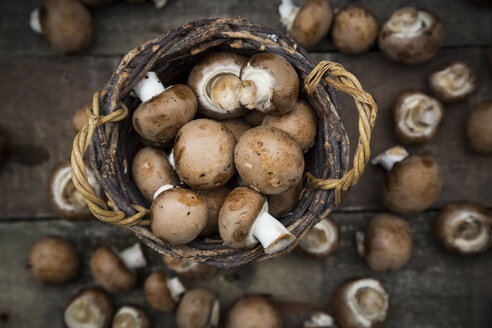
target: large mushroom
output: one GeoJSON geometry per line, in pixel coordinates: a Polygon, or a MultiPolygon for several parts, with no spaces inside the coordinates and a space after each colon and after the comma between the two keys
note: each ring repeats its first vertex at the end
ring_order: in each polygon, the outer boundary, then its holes
{"type": "Polygon", "coordinates": [[[428,60],[434,56],[443,43],[444,35],[444,29],[442,24],[438,17],[432,13],[411,7],[406,7],[396,11],[382,27],[379,34],[378,43],[381,50],[387,57],[395,61],[411,64],[421,63],[428,60]]]}
{"type": "Polygon", "coordinates": [[[92,36],[92,25],[90,13],[85,7],[76,0],[45,0],[40,6],[31,13],[30,20],[31,28],[38,33],[42,33],[49,45],[57,52],[63,54],[71,54],[79,52],[87,48],[91,42],[92,36]]]}
{"type": "Polygon", "coordinates": [[[169,269],[170,269],[180,276],[189,279],[204,279],[209,277],[213,275],[217,270],[217,268],[213,266],[201,263],[191,261],[187,259],[181,259],[166,255],[163,255],[163,259],[169,269]]]}
{"type": "Polygon", "coordinates": [[[154,272],[146,278],[144,285],[144,290],[146,299],[149,304],[155,311],[167,313],[173,311],[178,303],[181,297],[186,291],[186,289],[178,278],[170,278],[161,272],[154,272]]]}
{"type": "Polygon", "coordinates": [[[265,196],[247,187],[236,187],[226,198],[219,212],[219,232],[225,244],[233,248],[253,248],[259,241],[264,248],[265,253],[270,254],[276,253],[286,248],[295,240],[295,236],[286,229],[285,226],[268,213],[268,203],[265,196]]]}
{"type": "Polygon", "coordinates": [[[133,125],[135,129],[144,139],[154,142],[165,143],[172,139],[183,125],[192,120],[196,113],[197,109],[197,100],[193,92],[188,86],[181,84],[172,85],[167,88],[164,87],[155,72],[150,71],[134,86],[134,91],[142,103],[138,106],[133,115],[133,125]]]}
{"type": "Polygon", "coordinates": [[[308,0],[300,7],[295,6],[291,0],[282,0],[282,2],[278,9],[281,19],[281,23],[285,26],[287,30],[299,43],[305,47],[309,47],[315,45],[325,37],[329,31],[333,16],[333,11],[328,0],[308,0]]]}
{"type": "Polygon", "coordinates": [[[207,236],[212,234],[218,232],[218,223],[219,211],[223,203],[230,191],[230,189],[224,186],[216,189],[204,190],[197,189],[196,192],[203,197],[207,205],[208,211],[208,216],[207,223],[204,229],[200,232],[199,236],[207,236]]]}
{"type": "Polygon", "coordinates": [[[484,252],[492,246],[492,213],[481,205],[477,203],[469,201],[459,201],[450,204],[443,208],[439,213],[435,222],[435,231],[437,239],[446,250],[463,255],[471,255],[484,252]]]}
{"type": "Polygon", "coordinates": [[[150,328],[151,326],[149,317],[145,311],[141,307],[133,305],[126,305],[119,308],[112,320],[112,328],[150,328]]]}
{"type": "Polygon", "coordinates": [[[304,169],[304,159],[302,151],[297,142],[287,133],[277,128],[260,126],[250,129],[243,134],[237,144],[234,150],[234,159],[238,173],[245,182],[252,188],[262,193],[270,195],[283,193],[298,184],[302,177],[304,169]]]}
{"type": "Polygon", "coordinates": [[[390,110],[392,120],[395,133],[399,140],[407,144],[421,144],[430,141],[436,133],[444,115],[442,104],[437,100],[417,90],[410,90],[402,93],[397,97],[390,110]]]}
{"type": "Polygon", "coordinates": [[[229,311],[227,316],[226,327],[229,328],[253,328],[257,327],[268,328],[281,328],[283,325],[282,317],[280,313],[265,297],[252,295],[243,297],[237,300],[229,311]]]}
{"type": "Polygon", "coordinates": [[[455,61],[442,67],[430,74],[429,79],[429,86],[437,98],[444,102],[450,103],[459,101],[464,99],[471,95],[476,88],[476,76],[474,71],[467,63],[460,61],[455,61]]]}
{"type": "Polygon", "coordinates": [[[466,123],[466,133],[469,145],[475,152],[486,155],[492,154],[492,101],[484,101],[475,107],[468,116],[466,123]]]}
{"type": "Polygon", "coordinates": [[[210,291],[202,288],[197,288],[189,291],[183,296],[176,312],[176,322],[178,328],[214,328],[218,327],[220,310],[220,303],[210,291]]]}
{"type": "Polygon", "coordinates": [[[64,322],[68,328],[107,328],[110,326],[113,313],[113,307],[109,298],[102,290],[95,288],[85,288],[70,298],[66,306],[64,312],[64,322]]]}
{"type": "Polygon", "coordinates": [[[339,246],[340,240],[340,234],[338,225],[330,218],[323,218],[309,230],[299,244],[299,251],[303,254],[314,259],[321,259],[329,256],[336,252],[339,246]]]}

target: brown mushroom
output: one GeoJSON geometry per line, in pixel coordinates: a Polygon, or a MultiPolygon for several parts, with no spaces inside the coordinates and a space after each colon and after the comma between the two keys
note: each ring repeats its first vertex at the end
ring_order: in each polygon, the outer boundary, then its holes
{"type": "Polygon", "coordinates": [[[183,125],[192,120],[196,113],[197,109],[197,100],[193,92],[188,86],[181,84],[174,85],[164,88],[156,73],[149,71],[137,84],[134,88],[135,93],[142,102],[137,108],[133,115],[133,126],[140,136],[149,141],[165,143],[172,139],[183,125]]]}
{"type": "Polygon", "coordinates": [[[144,285],[145,298],[153,310],[160,312],[172,312],[175,308],[181,297],[186,291],[186,289],[177,277],[170,278],[161,272],[154,272],[146,278],[144,285]]]}
{"type": "Polygon", "coordinates": [[[283,325],[283,321],[280,313],[264,296],[246,296],[237,300],[229,311],[227,316],[226,327],[229,328],[253,328],[257,327],[268,328],[281,328],[283,325]]]}
{"type": "Polygon", "coordinates": [[[492,244],[492,213],[481,205],[477,203],[469,201],[460,201],[449,204],[439,212],[435,222],[435,233],[438,240],[446,250],[462,255],[471,255],[484,252],[488,250],[492,244]]]}
{"type": "Polygon", "coordinates": [[[80,266],[80,258],[75,248],[71,243],[64,239],[56,237],[43,237],[34,244],[29,253],[29,262],[30,270],[37,280],[43,283],[50,284],[62,284],[75,279],[79,272],[80,266]]]}
{"type": "Polygon", "coordinates": [[[382,27],[379,34],[378,43],[381,50],[386,56],[392,60],[410,64],[420,63],[428,60],[434,56],[442,45],[444,37],[444,29],[442,24],[438,17],[432,13],[411,7],[406,7],[396,11],[382,27]]]}
{"type": "Polygon", "coordinates": [[[243,133],[251,128],[249,124],[244,121],[240,119],[231,119],[233,120],[229,120],[221,121],[221,123],[227,127],[233,134],[236,139],[236,142],[241,137],[243,133]]]}
{"type": "Polygon", "coordinates": [[[365,232],[360,231],[356,233],[357,248],[359,255],[365,258],[369,266],[375,271],[384,272],[400,270],[410,259],[413,247],[413,237],[412,232],[407,222],[396,216],[389,214],[378,214],[369,223],[365,232]]]}
{"type": "Polygon", "coordinates": [[[217,268],[213,266],[191,261],[187,259],[181,259],[166,255],[163,255],[163,259],[166,264],[169,268],[180,276],[189,279],[204,279],[209,277],[213,275],[217,270],[217,268]]]}
{"type": "Polygon", "coordinates": [[[286,27],[287,31],[302,45],[305,47],[309,47],[315,45],[325,37],[329,31],[333,16],[333,11],[328,0],[307,0],[300,8],[294,5],[291,0],[282,0],[282,2],[278,9],[281,19],[282,24],[286,27]]]}
{"type": "Polygon", "coordinates": [[[302,189],[302,180],[300,180],[298,184],[286,191],[282,193],[275,195],[268,195],[269,212],[272,216],[276,217],[280,217],[290,212],[295,206],[298,202],[302,189]]]}
{"type": "Polygon", "coordinates": [[[197,288],[189,291],[184,295],[178,307],[176,314],[176,322],[178,328],[205,328],[218,327],[220,310],[219,300],[208,290],[201,288],[197,288]]]}
{"type": "Polygon", "coordinates": [[[421,144],[430,141],[436,133],[444,115],[442,105],[438,100],[427,95],[417,90],[410,90],[401,93],[393,104],[390,110],[392,120],[395,133],[399,140],[406,144],[421,144]]]}
{"type": "Polygon", "coordinates": [[[86,104],[77,110],[74,115],[72,119],[72,125],[75,132],[80,132],[88,120],[87,110],[90,109],[92,104],[86,104]]]}
{"type": "Polygon", "coordinates": [[[174,159],[176,170],[180,178],[188,185],[194,188],[201,189],[212,189],[217,188],[227,183],[234,174],[234,168],[233,153],[236,142],[235,138],[231,131],[219,122],[207,119],[197,119],[186,124],[180,129],[176,137],[174,149],[174,159]]]}
{"type": "Polygon", "coordinates": [[[45,0],[40,6],[31,13],[30,22],[31,27],[35,32],[42,33],[48,43],[54,51],[63,54],[71,54],[79,52],[87,48],[91,42],[92,36],[92,25],[90,13],[82,4],[75,0],[45,0]]]}
{"type": "Polygon", "coordinates": [[[355,4],[349,4],[338,11],[334,17],[333,24],[331,31],[331,37],[336,48],[341,52],[347,54],[360,54],[369,50],[373,45],[378,35],[379,25],[377,19],[370,10],[362,6],[355,4]]]}
{"type": "Polygon", "coordinates": [[[371,328],[382,327],[387,315],[389,304],[389,295],[381,283],[375,279],[369,278],[355,279],[341,284],[336,290],[332,301],[335,318],[342,328],[371,328]]]}
{"type": "Polygon", "coordinates": [[[322,219],[307,232],[299,244],[299,251],[303,254],[314,259],[320,259],[325,258],[335,253],[339,246],[340,240],[340,234],[338,226],[332,219],[328,218],[322,219]]]}
{"type": "Polygon", "coordinates": [[[456,102],[464,99],[471,95],[476,88],[476,76],[474,71],[467,63],[460,61],[455,61],[442,67],[430,74],[429,79],[429,84],[430,88],[437,98],[442,101],[447,103],[456,102]]]}
{"type": "Polygon", "coordinates": [[[323,312],[315,312],[310,316],[308,320],[304,321],[303,326],[303,328],[335,328],[335,321],[332,316],[327,313],[323,312]]]}
{"type": "Polygon", "coordinates": [[[113,307],[109,298],[102,290],[95,288],[85,288],[70,298],[66,306],[64,312],[64,319],[65,325],[69,328],[109,328],[113,314],[113,307]]]}
{"type": "Polygon", "coordinates": [[[475,107],[468,116],[466,123],[466,131],[468,142],[472,149],[476,152],[482,154],[492,154],[492,101],[484,101],[475,107]]]}
{"type": "Polygon", "coordinates": [[[225,187],[220,187],[220,188],[208,190],[200,190],[198,189],[194,191],[203,197],[207,205],[208,209],[208,216],[207,223],[204,229],[200,232],[199,236],[207,236],[212,234],[218,232],[218,223],[219,211],[223,203],[230,191],[230,189],[225,187]]]}
{"type": "Polygon", "coordinates": [[[247,184],[254,189],[262,193],[270,195],[278,194],[282,193],[295,186],[302,178],[304,167],[304,159],[302,151],[297,142],[287,133],[277,128],[260,126],[250,129],[243,134],[237,144],[234,150],[234,159],[238,173],[247,184]]]}
{"type": "Polygon", "coordinates": [[[145,311],[141,307],[133,305],[126,305],[119,308],[114,317],[112,321],[112,328],[150,328],[151,326],[149,317],[145,311]]]}

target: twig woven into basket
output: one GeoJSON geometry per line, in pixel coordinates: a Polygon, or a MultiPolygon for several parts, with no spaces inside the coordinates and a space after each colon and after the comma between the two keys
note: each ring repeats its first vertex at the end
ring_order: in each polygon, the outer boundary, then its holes
{"type": "Polygon", "coordinates": [[[292,250],[311,226],[330,213],[348,189],[358,181],[370,156],[369,142],[378,109],[371,96],[363,90],[357,79],[339,64],[326,61],[316,65],[308,54],[295,40],[281,32],[249,22],[242,18],[222,18],[192,22],[145,43],[128,53],[102,90],[94,94],[92,108],[88,110],[89,120],[74,141],[72,155],[72,175],[75,186],[81,192],[93,214],[100,220],[130,229],[147,245],[160,253],[221,267],[233,267],[253,261],[265,260],[292,250]],[[150,70],[157,71],[165,86],[185,80],[191,67],[208,51],[230,51],[246,55],[269,52],[281,55],[291,63],[304,83],[301,94],[315,110],[319,119],[315,144],[307,154],[305,188],[295,210],[279,220],[297,237],[295,243],[280,253],[269,255],[265,254],[261,245],[251,249],[234,249],[226,247],[219,238],[199,238],[184,246],[171,246],[156,237],[148,227],[148,203],[142,196],[131,179],[131,163],[141,143],[132,126],[131,117],[139,102],[128,94],[138,81],[150,70]],[[353,96],[359,115],[359,131],[360,135],[351,169],[349,161],[349,139],[340,118],[334,95],[334,88],[353,96]],[[108,203],[97,197],[88,183],[84,155],[88,149],[90,156],[90,168],[107,195],[108,203]]]}

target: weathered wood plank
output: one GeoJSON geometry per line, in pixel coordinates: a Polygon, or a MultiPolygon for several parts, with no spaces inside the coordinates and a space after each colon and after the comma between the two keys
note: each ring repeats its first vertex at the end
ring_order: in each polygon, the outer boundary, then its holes
{"type": "MultiPolygon", "coordinates": [[[[234,300],[244,294],[261,293],[269,295],[280,301],[308,303],[313,306],[329,309],[333,292],[337,285],[348,278],[369,276],[379,278],[390,293],[391,302],[387,327],[428,327],[488,327],[492,325],[492,319],[489,309],[492,299],[492,284],[489,278],[492,271],[491,253],[473,257],[459,257],[444,252],[432,238],[431,226],[435,213],[428,213],[412,216],[409,220],[415,239],[415,248],[409,264],[402,271],[386,274],[373,273],[355,251],[354,233],[364,227],[371,214],[335,213],[333,218],[341,224],[342,240],[340,248],[334,256],[321,261],[307,259],[295,253],[271,261],[220,272],[206,281],[194,281],[184,280],[185,286],[209,288],[220,298],[222,319],[234,300]]],[[[0,223],[0,259],[2,264],[0,272],[0,322],[3,327],[32,327],[34,321],[38,327],[61,327],[61,314],[65,301],[80,288],[94,285],[88,266],[90,255],[99,245],[108,244],[121,249],[137,240],[125,230],[98,222],[74,224],[56,220],[41,221],[16,221],[0,223]],[[29,248],[36,240],[45,235],[54,235],[69,238],[80,252],[84,263],[82,272],[77,280],[64,286],[56,287],[44,286],[35,281],[27,270],[29,248]]],[[[151,265],[138,271],[138,286],[129,292],[111,295],[116,306],[132,303],[144,306],[152,318],[155,327],[174,327],[174,319],[172,314],[158,314],[148,308],[142,290],[144,279],[150,272],[167,269],[158,255],[146,247],[145,254],[151,265]]],[[[282,313],[287,327],[298,327],[308,313],[292,310],[282,313]]]]}
{"type": "MultiPolygon", "coordinates": [[[[192,20],[205,18],[245,16],[252,21],[282,29],[278,17],[277,10],[280,0],[260,0],[252,1],[230,0],[202,1],[188,0],[170,0],[168,5],[161,10],[157,10],[149,3],[142,5],[130,5],[121,1],[109,7],[92,10],[95,34],[93,42],[85,54],[98,55],[121,55],[143,42],[192,20]]],[[[492,34],[491,9],[474,4],[470,1],[456,0],[447,1],[445,5],[440,0],[414,0],[411,5],[434,11],[442,18],[446,33],[444,45],[448,47],[465,46],[479,46],[490,45],[492,34]]],[[[0,1],[0,36],[0,55],[52,55],[53,53],[40,36],[30,30],[28,23],[30,11],[39,4],[42,0],[28,0],[24,1],[0,1]]],[[[405,0],[392,1],[365,0],[358,2],[372,10],[382,24],[397,9],[410,4],[405,0]]],[[[328,38],[311,50],[321,52],[335,50],[328,38]]],[[[348,1],[330,0],[333,8],[338,9],[345,5],[348,1]]]]}

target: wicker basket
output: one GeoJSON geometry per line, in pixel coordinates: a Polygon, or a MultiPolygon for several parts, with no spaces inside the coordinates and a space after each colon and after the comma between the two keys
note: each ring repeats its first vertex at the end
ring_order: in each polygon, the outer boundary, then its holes
{"type": "Polygon", "coordinates": [[[160,253],[221,267],[233,267],[253,261],[265,260],[292,250],[311,226],[332,211],[339,202],[344,192],[357,182],[370,156],[369,143],[377,112],[377,107],[370,94],[364,91],[357,79],[340,65],[332,62],[322,62],[316,65],[308,54],[295,40],[281,32],[251,23],[242,18],[193,21],[141,45],[127,54],[103,89],[94,94],[92,108],[88,110],[89,122],[75,138],[72,153],[72,173],[74,184],[82,194],[95,217],[102,221],[129,228],[147,245],[160,253]],[[272,52],[283,56],[293,65],[304,83],[300,95],[311,104],[319,117],[317,138],[314,145],[306,156],[306,170],[305,189],[295,210],[279,220],[298,238],[288,249],[273,255],[265,254],[261,245],[251,249],[232,249],[223,245],[220,238],[199,238],[184,246],[171,246],[157,238],[149,229],[148,210],[150,204],[144,199],[132,181],[129,169],[137,151],[142,146],[131,122],[131,115],[138,105],[138,100],[128,95],[135,84],[150,70],[156,71],[165,85],[185,81],[192,66],[210,50],[223,50],[249,55],[264,52],[272,52]],[[359,115],[359,129],[360,135],[353,161],[349,162],[349,140],[339,115],[334,95],[335,88],[353,96],[359,115]],[[107,203],[96,196],[87,181],[84,160],[86,149],[90,154],[90,167],[108,197],[107,203]]]}

